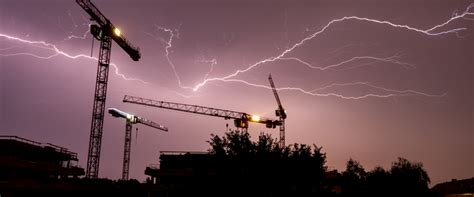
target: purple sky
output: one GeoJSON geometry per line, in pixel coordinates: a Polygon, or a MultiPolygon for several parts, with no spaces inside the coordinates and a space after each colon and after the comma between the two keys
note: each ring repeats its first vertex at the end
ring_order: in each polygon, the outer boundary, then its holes
{"type": "MultiPolygon", "coordinates": [[[[130,178],[144,180],[144,170],[147,165],[158,162],[158,151],[175,150],[206,151],[211,133],[223,134],[226,123],[233,124],[223,119],[121,103],[125,94],[160,100],[187,103],[258,114],[273,118],[276,105],[272,92],[260,85],[269,86],[267,78],[271,72],[277,86],[282,88],[279,93],[288,114],[286,138],[287,144],[294,143],[318,144],[328,154],[328,167],[342,171],[349,157],[358,160],[368,171],[379,165],[387,169],[398,156],[423,163],[434,184],[453,179],[474,177],[474,89],[473,70],[474,7],[460,17],[474,1],[356,1],[284,1],[200,0],[129,1],[96,0],[92,1],[123,33],[128,40],[141,49],[142,59],[134,63],[115,43],[112,48],[112,60],[127,79],[134,78],[142,80],[127,80],[117,74],[112,66],[110,73],[106,107],[114,107],[140,115],[164,125],[171,130],[167,133],[138,125],[138,139],[133,132],[130,178]],[[252,69],[227,78],[238,70],[245,70],[252,69]],[[433,26],[445,24],[428,32],[433,26]],[[200,83],[204,85],[192,90],[200,83]]],[[[72,0],[2,0],[0,6],[0,135],[15,135],[42,142],[48,142],[66,147],[79,154],[79,165],[86,167],[97,60],[88,59],[91,51],[91,36],[88,32],[88,15],[72,0]],[[51,43],[30,44],[30,40],[51,43]]],[[[99,176],[116,179],[121,177],[125,121],[106,114],[102,144],[99,176]]],[[[278,129],[270,130],[261,125],[251,124],[249,131],[254,138],[261,132],[269,133],[278,138],[278,129]]],[[[96,58],[99,49],[97,40],[93,51],[96,58]]]]}

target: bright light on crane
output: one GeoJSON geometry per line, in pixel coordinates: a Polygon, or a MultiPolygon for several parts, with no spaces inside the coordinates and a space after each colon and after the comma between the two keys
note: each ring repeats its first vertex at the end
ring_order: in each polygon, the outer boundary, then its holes
{"type": "MultiPolygon", "coordinates": [[[[126,39],[121,36],[120,30],[115,27],[99,10],[90,0],[76,0],[76,2],[91,18],[95,24],[90,26],[91,33],[93,34],[96,39],[100,40],[100,45],[98,59],[98,65],[95,88],[94,100],[92,114],[91,128],[87,163],[86,174],[86,178],[98,178],[99,163],[105,110],[106,100],[109,67],[110,63],[112,40],[116,42],[134,61],[138,61],[141,57],[139,49],[130,44],[126,39]]],[[[117,118],[119,113],[114,113],[117,118]]]]}
{"type": "Polygon", "coordinates": [[[132,121],[133,117],[133,115],[129,114],[126,115],[127,120],[132,121]]]}
{"type": "Polygon", "coordinates": [[[259,122],[260,121],[260,117],[256,115],[252,115],[251,120],[251,121],[255,122],[259,122]]]}
{"type": "Polygon", "coordinates": [[[121,32],[118,28],[114,28],[114,33],[115,35],[120,37],[121,33],[121,32]]]}
{"type": "Polygon", "coordinates": [[[164,126],[154,122],[146,119],[120,110],[115,108],[109,108],[108,111],[112,116],[119,118],[125,118],[126,120],[125,137],[124,152],[123,165],[122,176],[122,180],[128,180],[129,176],[130,159],[131,149],[131,145],[130,143],[132,139],[131,132],[132,134],[132,124],[137,124],[137,123],[149,126],[150,127],[166,131],[169,129],[164,126]]]}
{"type": "Polygon", "coordinates": [[[193,105],[154,100],[137,97],[125,95],[123,101],[123,102],[154,107],[185,112],[198,114],[224,118],[225,119],[234,119],[234,125],[238,128],[247,129],[249,122],[265,124],[267,128],[275,128],[275,126],[281,125],[281,121],[269,119],[264,117],[253,115],[246,113],[228,110],[213,108],[202,106],[193,105]]]}

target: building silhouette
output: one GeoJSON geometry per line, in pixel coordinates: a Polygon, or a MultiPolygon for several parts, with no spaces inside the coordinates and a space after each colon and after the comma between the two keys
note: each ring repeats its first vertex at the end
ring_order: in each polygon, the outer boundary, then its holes
{"type": "Polygon", "coordinates": [[[0,181],[6,185],[24,185],[30,182],[34,182],[76,177],[84,175],[84,169],[77,166],[77,153],[72,152],[65,148],[53,144],[37,142],[16,136],[0,136],[0,181]]]}

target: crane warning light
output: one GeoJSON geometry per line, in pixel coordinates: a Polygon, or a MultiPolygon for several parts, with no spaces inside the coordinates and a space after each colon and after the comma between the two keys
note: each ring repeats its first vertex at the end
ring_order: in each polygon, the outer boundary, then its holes
{"type": "Polygon", "coordinates": [[[121,32],[118,28],[114,28],[114,34],[119,37],[120,37],[121,33],[121,32]]]}
{"type": "Polygon", "coordinates": [[[251,120],[254,122],[259,122],[260,121],[260,117],[256,115],[252,115],[251,120]]]}

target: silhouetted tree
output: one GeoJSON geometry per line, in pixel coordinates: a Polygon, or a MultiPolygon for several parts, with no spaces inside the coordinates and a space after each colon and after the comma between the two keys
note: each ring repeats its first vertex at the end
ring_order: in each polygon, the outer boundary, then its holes
{"type": "Polygon", "coordinates": [[[398,194],[405,195],[411,194],[422,195],[427,195],[429,191],[428,184],[430,183],[430,179],[427,173],[423,168],[423,164],[418,162],[411,162],[404,158],[399,157],[397,161],[392,164],[390,171],[393,187],[394,185],[394,192],[398,194]]]}
{"type": "Polygon", "coordinates": [[[314,144],[313,143],[313,148],[312,159],[316,162],[313,162],[317,165],[315,166],[319,171],[320,172],[325,172],[327,171],[326,160],[326,153],[322,152],[322,147],[319,147],[314,144]]]}
{"type": "Polygon", "coordinates": [[[363,193],[364,191],[365,181],[366,177],[366,173],[363,167],[358,161],[352,159],[352,158],[347,162],[346,166],[346,170],[342,173],[341,182],[341,186],[344,194],[349,195],[359,195],[363,193]]]}
{"type": "Polygon", "coordinates": [[[211,154],[220,155],[218,156],[226,155],[227,140],[224,137],[223,139],[221,138],[217,135],[211,134],[211,140],[207,141],[211,146],[212,147],[208,150],[211,154]]]}
{"type": "Polygon", "coordinates": [[[392,189],[390,173],[378,165],[377,167],[367,173],[366,178],[366,189],[368,194],[372,194],[372,196],[387,196],[388,192],[389,194],[392,189]]]}
{"type": "Polygon", "coordinates": [[[345,171],[330,182],[325,182],[326,164],[326,154],[322,152],[322,148],[315,145],[311,146],[295,143],[281,148],[276,140],[267,134],[260,134],[256,142],[251,141],[249,133],[239,131],[229,131],[222,137],[213,134],[208,142],[211,146],[209,152],[218,158],[221,178],[217,183],[223,183],[222,188],[230,193],[239,195],[292,196],[304,196],[316,194],[325,196],[334,195],[330,193],[328,188],[332,188],[339,185],[342,190],[342,196],[427,196],[429,191],[428,186],[430,180],[421,163],[411,162],[403,158],[398,158],[392,165],[389,171],[378,166],[367,173],[359,162],[351,158],[347,163],[345,171]]]}
{"type": "Polygon", "coordinates": [[[279,195],[284,194],[310,194],[321,193],[323,180],[326,170],[326,154],[322,152],[322,148],[315,145],[311,146],[303,144],[292,144],[285,147],[280,147],[276,139],[272,138],[271,135],[261,133],[256,142],[251,141],[250,135],[246,132],[236,130],[227,132],[224,136],[212,135],[208,142],[211,146],[209,152],[222,160],[221,170],[220,173],[226,175],[221,182],[232,183],[234,188],[227,188],[231,190],[238,188],[236,192],[251,191],[256,193],[242,193],[245,194],[259,194],[257,193],[279,195]],[[233,180],[225,179],[229,178],[233,180]]]}
{"type": "Polygon", "coordinates": [[[376,167],[372,170],[366,173],[364,169],[360,163],[352,159],[347,162],[346,170],[342,173],[341,180],[341,185],[343,192],[342,192],[344,196],[428,196],[429,192],[428,185],[430,181],[427,172],[423,169],[423,165],[421,163],[411,162],[403,158],[398,158],[397,162],[393,162],[390,171],[387,171],[379,166],[376,167]]]}
{"type": "Polygon", "coordinates": [[[248,156],[252,155],[255,151],[255,147],[254,149],[255,144],[250,140],[250,136],[248,132],[246,132],[235,130],[237,131],[233,131],[225,133],[225,137],[227,141],[227,154],[231,156],[248,156]]]}

